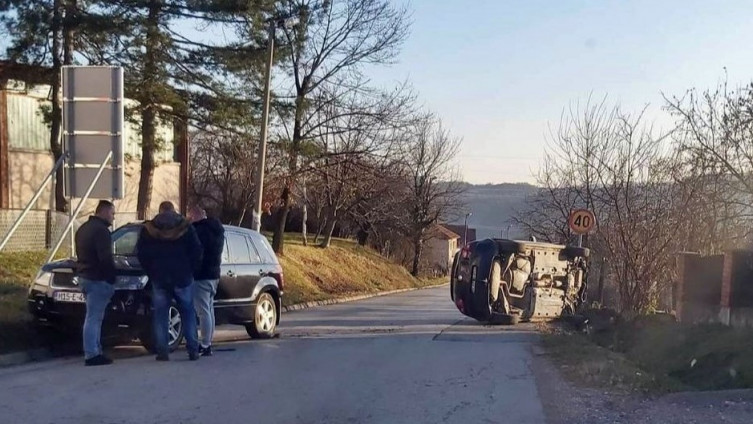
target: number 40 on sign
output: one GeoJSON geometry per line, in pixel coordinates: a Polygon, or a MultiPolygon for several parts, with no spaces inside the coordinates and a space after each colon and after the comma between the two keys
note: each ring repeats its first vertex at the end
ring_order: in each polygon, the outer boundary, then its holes
{"type": "Polygon", "coordinates": [[[595,215],[592,211],[585,209],[578,209],[571,212],[568,221],[569,226],[573,233],[581,235],[589,233],[594,227],[596,223],[595,215]]]}

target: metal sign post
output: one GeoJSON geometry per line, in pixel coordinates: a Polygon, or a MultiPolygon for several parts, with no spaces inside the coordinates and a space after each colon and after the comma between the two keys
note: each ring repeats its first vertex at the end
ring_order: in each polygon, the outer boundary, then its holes
{"type": "Polygon", "coordinates": [[[112,163],[104,168],[91,193],[91,198],[106,199],[122,199],[124,194],[124,159],[123,138],[124,116],[123,93],[123,71],[122,67],[100,66],[65,66],[62,70],[63,104],[63,147],[69,158],[66,168],[66,195],[70,198],[81,198],[87,190],[104,158],[111,152],[112,163]]]}
{"type": "Polygon", "coordinates": [[[58,160],[53,168],[42,182],[37,190],[22,212],[11,227],[0,243],[0,252],[4,248],[20,225],[22,221],[36,202],[44,189],[51,180],[57,171],[63,164],[65,157],[61,156],[58,160]]]}
{"type": "Polygon", "coordinates": [[[63,102],[62,134],[64,153],[44,180],[23,211],[0,243],[0,251],[4,248],[58,169],[64,165],[65,193],[71,202],[74,197],[81,199],[75,211],[70,213],[67,226],[50,254],[52,259],[70,230],[72,254],[74,251],[73,224],[85,202],[88,198],[109,199],[122,199],[124,194],[124,134],[123,71],[122,67],[102,66],[64,66],[61,71],[63,102]]]}
{"type": "Polygon", "coordinates": [[[49,262],[53,260],[56,253],[62,244],[68,231],[73,235],[72,227],[73,227],[75,218],[80,212],[84,204],[88,199],[98,180],[104,170],[107,163],[112,158],[112,152],[109,152],[98,169],[95,177],[80,200],[76,209],[72,215],[74,218],[70,219],[61,236],[47,258],[46,262],[49,262]]]}
{"type": "Polygon", "coordinates": [[[71,238],[71,255],[75,255],[75,244],[73,230],[74,224],[85,202],[89,199],[122,199],[124,194],[124,120],[123,71],[122,67],[104,66],[64,66],[61,71],[63,98],[63,146],[67,161],[65,169],[65,192],[72,204],[74,198],[80,199],[77,207],[70,215],[66,227],[49,255],[48,262],[53,259],[68,233],[71,238]]]}

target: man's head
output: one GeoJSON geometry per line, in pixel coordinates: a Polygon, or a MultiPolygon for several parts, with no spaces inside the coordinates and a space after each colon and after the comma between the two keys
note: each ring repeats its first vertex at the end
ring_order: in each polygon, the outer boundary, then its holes
{"type": "Polygon", "coordinates": [[[95,213],[96,216],[104,220],[109,224],[112,225],[114,221],[115,213],[115,207],[113,203],[109,201],[105,200],[100,200],[96,208],[95,213]]]}
{"type": "Polygon", "coordinates": [[[188,219],[192,222],[196,222],[206,218],[207,216],[206,211],[197,205],[194,205],[189,209],[188,214],[188,219]]]}
{"type": "Polygon", "coordinates": [[[173,203],[169,201],[163,201],[159,206],[159,212],[160,214],[168,212],[175,212],[175,207],[173,203]]]}

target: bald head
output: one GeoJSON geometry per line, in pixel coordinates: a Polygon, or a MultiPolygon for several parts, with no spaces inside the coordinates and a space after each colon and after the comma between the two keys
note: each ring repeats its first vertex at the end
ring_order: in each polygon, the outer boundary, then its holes
{"type": "Polygon", "coordinates": [[[193,205],[189,210],[188,213],[188,217],[191,222],[196,222],[206,218],[207,216],[206,211],[197,205],[193,205]]]}
{"type": "Polygon", "coordinates": [[[158,210],[160,214],[162,213],[171,212],[175,212],[175,207],[173,203],[169,201],[162,201],[164,202],[160,203],[159,208],[158,210]]]}

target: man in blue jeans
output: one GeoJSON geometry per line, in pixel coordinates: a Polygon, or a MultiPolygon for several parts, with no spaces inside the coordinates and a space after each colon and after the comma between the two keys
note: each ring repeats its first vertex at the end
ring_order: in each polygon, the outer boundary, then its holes
{"type": "Polygon", "coordinates": [[[211,344],[215,325],[214,306],[214,298],[216,294],[220,275],[221,258],[224,245],[224,228],[221,222],[215,218],[208,218],[206,212],[198,206],[194,206],[190,210],[188,215],[193,224],[203,248],[203,257],[201,265],[194,275],[194,301],[200,324],[200,356],[213,356],[211,344]]]}
{"type": "Polygon", "coordinates": [[[83,344],[86,366],[108,365],[112,363],[111,359],[103,355],[101,343],[101,328],[107,306],[114,293],[115,271],[111,234],[109,228],[114,221],[115,209],[111,202],[102,200],[98,205],[93,216],[79,228],[75,235],[76,255],[76,276],[85,298],[86,304],[86,314],[83,329],[83,344]]]}
{"type": "Polygon", "coordinates": [[[162,202],[159,207],[159,213],[153,220],[145,222],[136,247],[138,258],[151,283],[152,289],[153,324],[154,340],[157,353],[156,359],[160,361],[169,361],[168,334],[171,330],[169,312],[171,301],[175,300],[181,316],[182,329],[186,342],[189,359],[193,361],[199,359],[199,350],[196,317],[193,300],[193,273],[201,265],[202,247],[195,230],[189,221],[175,211],[174,205],[170,202],[162,202]]]}

